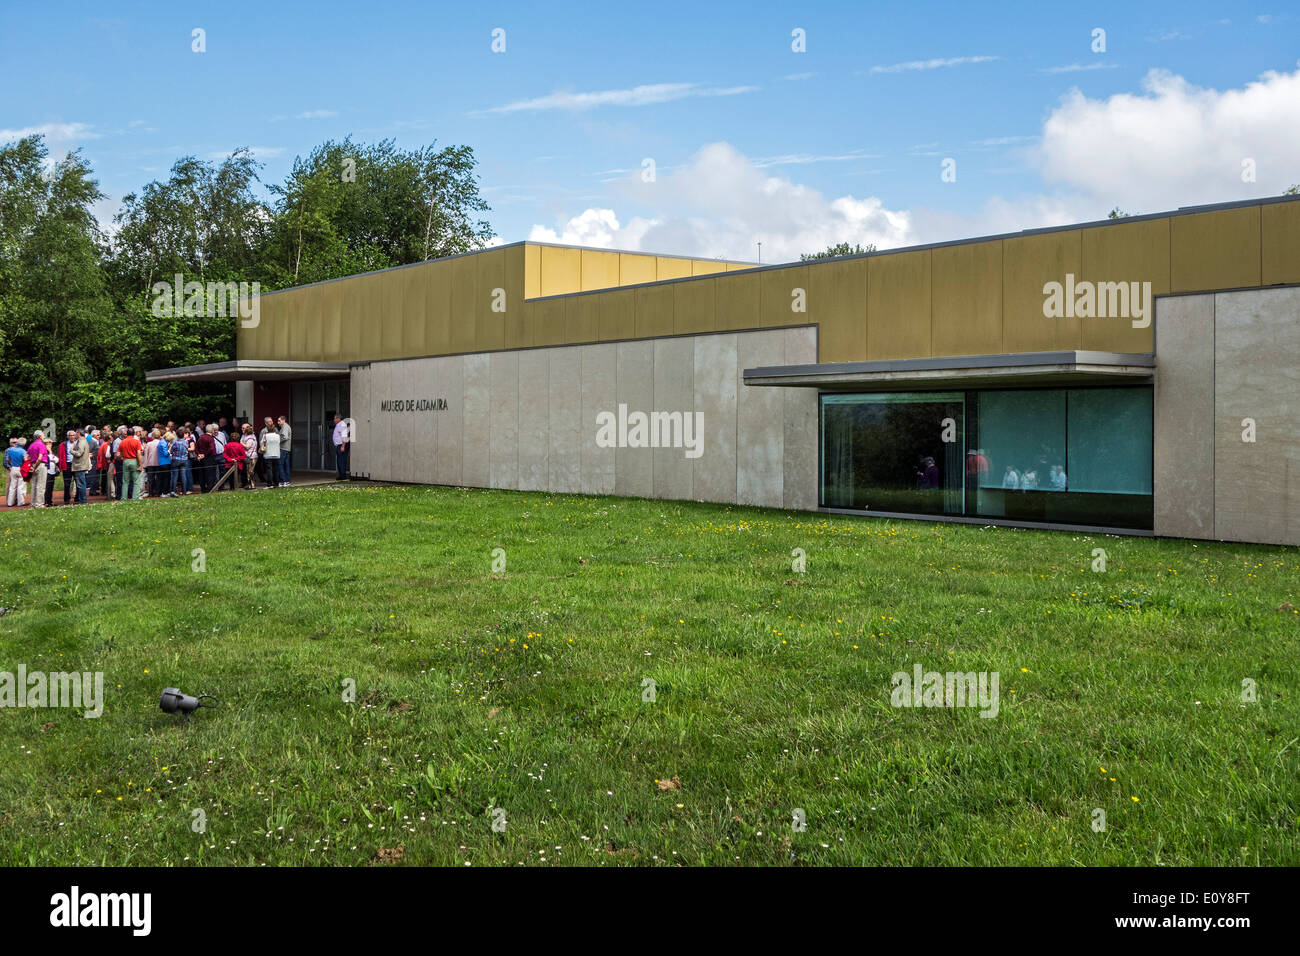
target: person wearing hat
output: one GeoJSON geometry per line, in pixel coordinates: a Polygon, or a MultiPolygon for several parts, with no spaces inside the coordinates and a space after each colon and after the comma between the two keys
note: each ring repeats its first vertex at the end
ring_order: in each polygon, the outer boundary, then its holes
{"type": "Polygon", "coordinates": [[[9,446],[3,456],[3,463],[8,475],[6,504],[10,507],[20,507],[26,503],[26,487],[22,475],[22,467],[26,457],[26,453],[19,443],[18,438],[9,438],[9,446]]]}
{"type": "Polygon", "coordinates": [[[919,480],[919,488],[923,490],[937,489],[939,486],[939,473],[933,457],[926,456],[922,461],[922,468],[916,473],[919,480]]]}

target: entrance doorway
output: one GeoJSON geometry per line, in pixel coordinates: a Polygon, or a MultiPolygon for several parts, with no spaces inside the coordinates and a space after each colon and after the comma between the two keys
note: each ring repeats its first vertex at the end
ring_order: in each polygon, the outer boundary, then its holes
{"type": "Polygon", "coordinates": [[[332,437],[335,412],[346,418],[350,415],[350,382],[347,378],[294,383],[291,394],[291,422],[293,430],[292,465],[294,471],[334,471],[336,467],[332,437]]]}

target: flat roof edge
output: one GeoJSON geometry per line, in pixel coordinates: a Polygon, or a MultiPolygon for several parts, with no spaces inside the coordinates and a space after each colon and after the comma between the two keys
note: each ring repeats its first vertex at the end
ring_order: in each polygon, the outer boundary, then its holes
{"type": "Polygon", "coordinates": [[[1155,353],[1119,353],[1085,350],[937,357],[859,362],[847,362],[758,367],[742,370],[745,378],[779,378],[802,376],[863,375],[885,372],[929,371],[955,372],[974,369],[1013,368],[1048,366],[1074,366],[1155,367],[1155,353]]]}

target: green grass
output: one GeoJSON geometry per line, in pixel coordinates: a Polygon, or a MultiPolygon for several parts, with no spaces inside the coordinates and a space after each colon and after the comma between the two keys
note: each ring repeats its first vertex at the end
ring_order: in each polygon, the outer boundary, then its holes
{"type": "Polygon", "coordinates": [[[1300,550],[866,519],[672,502],[439,488],[339,485],[3,515],[0,527],[0,670],[103,670],[108,698],[99,720],[68,710],[0,709],[0,864],[363,864],[395,859],[414,864],[1211,864],[1300,864],[1298,645],[1300,594],[1300,550]],[[974,709],[890,707],[892,672],[925,670],[999,671],[1002,707],[994,720],[974,709]],[[162,687],[223,699],[186,723],[157,709],[162,687]],[[791,571],[792,549],[807,551],[807,573],[791,571]],[[1243,679],[1257,682],[1257,701],[1241,702],[1243,679]],[[505,832],[492,831],[491,807],[505,810],[505,832]],[[1107,571],[1091,571],[1096,547],[1107,550],[1107,571]],[[492,549],[506,550],[506,570],[492,571],[492,549]],[[1105,832],[1092,831],[1094,808],[1107,812],[1105,832]],[[192,549],[205,549],[206,571],[194,572],[192,549]],[[192,831],[193,810],[206,813],[206,833],[192,831]],[[806,811],[807,830],[792,830],[794,808],[806,811]],[[656,700],[642,701],[643,679],[656,681],[656,700]],[[343,701],[344,680],[356,681],[356,702],[343,701]]]}

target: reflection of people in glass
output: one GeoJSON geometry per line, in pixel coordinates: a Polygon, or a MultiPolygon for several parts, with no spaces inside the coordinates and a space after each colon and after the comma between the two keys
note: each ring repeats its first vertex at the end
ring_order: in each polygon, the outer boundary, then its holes
{"type": "Polygon", "coordinates": [[[1026,470],[1021,479],[1021,490],[1036,490],[1039,486],[1038,473],[1034,470],[1026,470]]]}
{"type": "Polygon", "coordinates": [[[986,479],[990,467],[988,460],[983,453],[983,449],[969,449],[966,458],[966,472],[968,477],[980,480],[986,479]]]}
{"type": "Polygon", "coordinates": [[[1050,482],[1053,490],[1063,491],[1067,490],[1068,486],[1067,476],[1061,464],[1054,464],[1051,469],[1050,482]]]}
{"type": "Polygon", "coordinates": [[[1020,476],[1013,466],[1008,464],[1005,469],[1002,485],[1003,489],[1018,489],[1020,486],[1020,476]]]}
{"type": "Polygon", "coordinates": [[[919,481],[919,488],[923,490],[937,489],[939,485],[939,473],[933,457],[926,456],[922,461],[922,467],[916,474],[919,481]]]}

